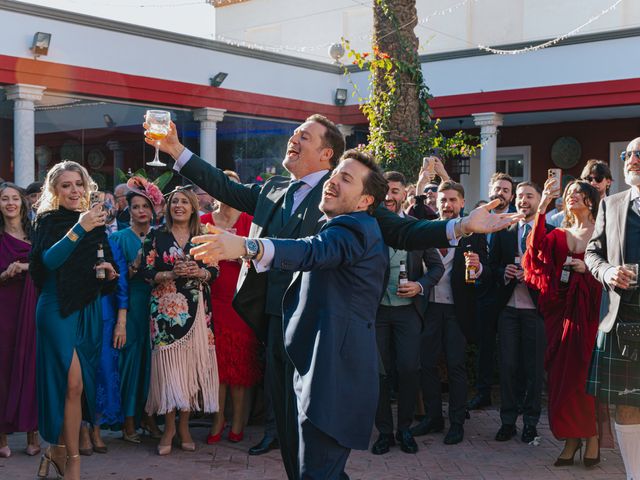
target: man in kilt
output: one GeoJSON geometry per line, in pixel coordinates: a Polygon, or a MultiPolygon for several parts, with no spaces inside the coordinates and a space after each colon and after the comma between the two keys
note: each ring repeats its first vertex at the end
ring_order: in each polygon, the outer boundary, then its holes
{"type": "Polygon", "coordinates": [[[597,342],[594,351],[586,390],[602,401],[616,404],[616,416],[615,429],[628,478],[640,479],[640,334],[634,338],[634,323],[636,332],[640,332],[640,292],[637,281],[638,265],[640,261],[640,136],[629,143],[623,156],[625,181],[632,189],[604,198],[601,202],[593,235],[586,249],[585,262],[596,279],[600,281],[608,292],[610,302],[600,323],[597,342]]]}

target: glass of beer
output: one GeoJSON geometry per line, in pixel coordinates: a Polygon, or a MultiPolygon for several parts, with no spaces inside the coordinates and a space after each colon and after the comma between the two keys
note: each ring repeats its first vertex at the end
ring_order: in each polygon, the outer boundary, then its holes
{"type": "Polygon", "coordinates": [[[147,165],[155,167],[162,167],[167,165],[159,160],[159,141],[165,138],[168,134],[170,129],[171,115],[169,111],[155,110],[148,110],[145,116],[145,120],[148,125],[146,136],[154,140],[155,140],[155,155],[153,161],[147,163],[147,165]]]}

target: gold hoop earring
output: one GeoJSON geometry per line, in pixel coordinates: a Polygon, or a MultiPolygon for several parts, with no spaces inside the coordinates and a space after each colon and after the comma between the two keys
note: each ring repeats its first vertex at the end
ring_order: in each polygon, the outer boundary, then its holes
{"type": "Polygon", "coordinates": [[[56,210],[59,209],[59,200],[57,196],[54,196],[51,202],[52,209],[56,210]]]}

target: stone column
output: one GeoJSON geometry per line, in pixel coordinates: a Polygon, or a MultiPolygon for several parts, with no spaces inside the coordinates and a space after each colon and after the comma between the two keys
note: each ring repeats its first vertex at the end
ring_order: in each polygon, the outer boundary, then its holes
{"type": "Polygon", "coordinates": [[[200,121],[200,157],[216,167],[216,146],[217,122],[222,121],[226,110],[208,107],[194,110],[194,120],[200,121]]]}
{"type": "Polygon", "coordinates": [[[474,123],[481,128],[481,138],[482,148],[480,154],[480,199],[489,199],[489,181],[496,170],[497,160],[497,137],[498,127],[503,124],[503,115],[493,112],[473,114],[474,123]]]}
{"type": "Polygon", "coordinates": [[[46,87],[26,84],[16,84],[4,88],[8,100],[14,100],[14,181],[18,186],[25,187],[35,180],[35,102],[41,100],[46,87]]]}

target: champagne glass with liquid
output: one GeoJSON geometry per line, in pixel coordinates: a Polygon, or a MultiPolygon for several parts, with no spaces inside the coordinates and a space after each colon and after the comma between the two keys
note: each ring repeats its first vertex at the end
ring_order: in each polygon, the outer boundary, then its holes
{"type": "Polygon", "coordinates": [[[159,140],[163,139],[168,135],[170,127],[171,117],[171,112],[159,110],[148,110],[145,116],[145,120],[148,125],[148,129],[146,133],[147,137],[155,140],[155,155],[153,161],[147,163],[148,166],[159,167],[163,167],[167,165],[159,160],[159,140]]]}

